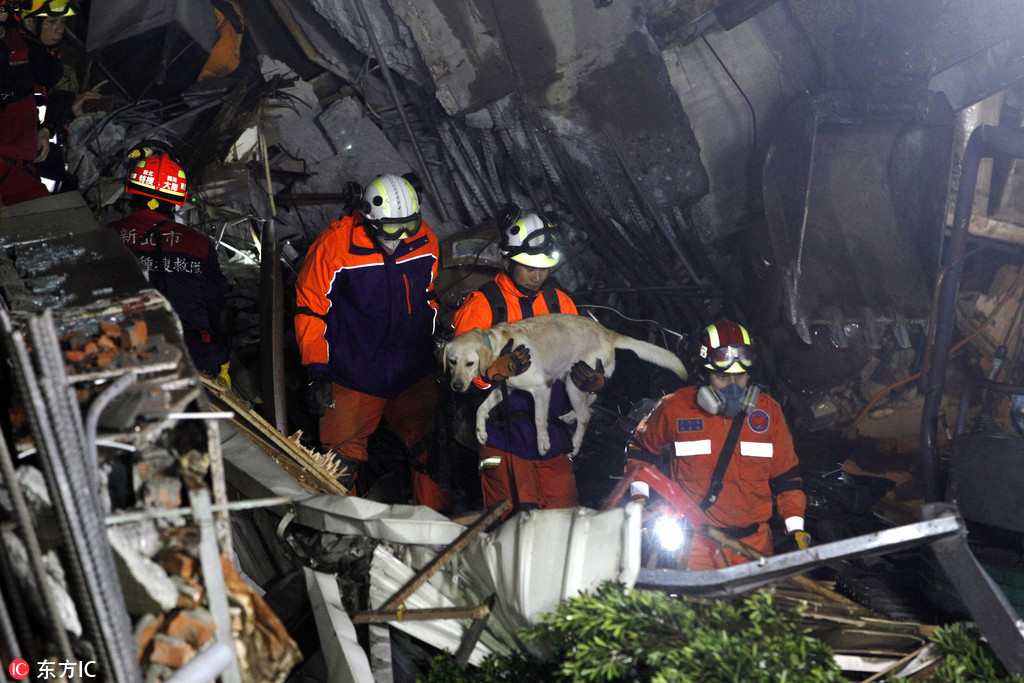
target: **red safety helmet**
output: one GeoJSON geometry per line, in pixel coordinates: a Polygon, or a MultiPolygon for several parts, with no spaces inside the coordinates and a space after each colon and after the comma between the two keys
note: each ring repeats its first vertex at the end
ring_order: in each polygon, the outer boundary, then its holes
{"type": "Polygon", "coordinates": [[[140,158],[130,170],[125,189],[127,193],[147,196],[179,206],[183,206],[187,198],[186,187],[186,176],[180,165],[167,153],[161,153],[140,158]]]}
{"type": "Polygon", "coordinates": [[[705,367],[714,372],[731,373],[745,373],[752,367],[756,356],[749,333],[743,326],[723,318],[705,328],[702,333],[698,353],[705,367]]]}

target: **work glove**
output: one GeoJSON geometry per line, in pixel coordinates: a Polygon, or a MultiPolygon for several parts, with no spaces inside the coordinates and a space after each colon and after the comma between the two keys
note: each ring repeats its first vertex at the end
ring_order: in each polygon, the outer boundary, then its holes
{"type": "Polygon", "coordinates": [[[219,369],[218,377],[226,386],[228,390],[232,390],[232,386],[230,372],[230,361],[221,365],[219,369]]]}
{"type": "Polygon", "coordinates": [[[313,417],[320,417],[324,415],[325,409],[334,407],[333,388],[332,383],[324,373],[309,372],[305,392],[306,408],[313,417]]]}
{"type": "Polygon", "coordinates": [[[585,392],[595,392],[600,390],[604,386],[605,382],[604,370],[602,360],[599,358],[596,363],[596,369],[589,366],[585,361],[581,360],[577,361],[572,367],[570,373],[570,377],[578,389],[585,392]]]}
{"type": "Polygon", "coordinates": [[[335,453],[333,458],[339,465],[337,472],[336,479],[339,484],[351,492],[354,487],[361,461],[353,458],[335,453]]]}
{"type": "Polygon", "coordinates": [[[512,349],[513,340],[509,339],[499,356],[487,369],[484,379],[488,381],[503,381],[511,377],[520,375],[530,367],[531,363],[530,351],[526,346],[521,344],[512,349]]]}
{"type": "Polygon", "coordinates": [[[812,542],[811,536],[808,532],[800,530],[799,531],[792,532],[797,545],[798,549],[805,549],[809,548],[812,542]]]}

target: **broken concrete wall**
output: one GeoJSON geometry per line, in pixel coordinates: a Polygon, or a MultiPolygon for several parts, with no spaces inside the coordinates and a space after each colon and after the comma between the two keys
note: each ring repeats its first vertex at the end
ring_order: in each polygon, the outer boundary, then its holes
{"type": "Polygon", "coordinates": [[[820,74],[810,47],[784,7],[776,4],[729,31],[715,30],[685,45],[672,45],[663,52],[673,87],[686,111],[701,149],[701,157],[710,177],[710,193],[699,202],[711,229],[704,236],[708,241],[727,235],[741,227],[762,210],[761,169],[770,136],[785,105],[797,94],[810,89],[820,74]]]}

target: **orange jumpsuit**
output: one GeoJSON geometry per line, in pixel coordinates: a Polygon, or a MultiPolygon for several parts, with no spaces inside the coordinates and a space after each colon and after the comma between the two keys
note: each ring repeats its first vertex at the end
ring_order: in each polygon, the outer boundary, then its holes
{"type": "MultiPolygon", "coordinates": [[[[488,423],[488,443],[480,447],[480,469],[483,504],[488,507],[505,498],[520,507],[563,508],[579,505],[572,463],[567,454],[571,445],[556,426],[548,429],[553,449],[543,454],[537,452],[532,399],[527,392],[512,391],[507,401],[503,401],[490,414],[497,419],[507,420],[507,424],[488,423]]],[[[495,279],[507,306],[508,323],[550,312],[543,295],[524,296],[507,274],[499,273],[495,279]]],[[[477,327],[484,329],[491,327],[494,322],[490,304],[482,291],[471,294],[456,313],[453,322],[456,336],[477,327]]],[[[556,420],[567,400],[563,386],[557,382],[552,388],[552,403],[551,414],[556,420]]],[[[560,313],[578,314],[575,304],[563,291],[556,290],[560,313]]],[[[477,387],[501,391],[500,387],[488,387],[484,381],[476,381],[477,387]]]]}
{"type": "MultiPolygon", "coordinates": [[[[743,417],[744,423],[723,479],[723,486],[718,498],[705,512],[709,525],[723,530],[765,555],[773,552],[768,520],[772,517],[774,497],[788,532],[802,530],[806,502],[797,470],[798,462],[792,439],[779,404],[765,393],[761,393],[754,407],[743,417]]],[[[648,417],[638,427],[633,438],[646,450],[657,454],[666,444],[671,446],[671,476],[696,503],[702,501],[707,493],[733,419],[707,413],[696,403],[697,387],[689,386],[663,398],[648,417]]],[[[687,567],[692,570],[713,569],[744,562],[745,558],[720,547],[705,535],[695,533],[687,567]]]]}

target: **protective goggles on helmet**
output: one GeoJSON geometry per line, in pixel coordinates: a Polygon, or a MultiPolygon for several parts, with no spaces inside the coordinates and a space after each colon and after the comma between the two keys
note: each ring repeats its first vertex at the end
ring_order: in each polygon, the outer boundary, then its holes
{"type": "Polygon", "coordinates": [[[46,17],[51,17],[72,16],[77,14],[78,8],[76,0],[45,0],[41,3],[31,2],[32,8],[22,13],[21,18],[37,16],[46,17]]]}
{"type": "Polygon", "coordinates": [[[713,349],[708,353],[706,367],[716,372],[728,372],[735,373],[748,371],[753,366],[755,358],[754,350],[749,345],[741,344],[733,344],[718,347],[713,349]]]}
{"type": "Polygon", "coordinates": [[[529,234],[520,246],[508,246],[507,251],[507,256],[513,258],[518,255],[544,255],[556,261],[560,259],[563,246],[563,240],[560,231],[556,228],[544,228],[529,234]]]}
{"type": "Polygon", "coordinates": [[[373,229],[387,239],[400,239],[411,236],[418,232],[422,224],[422,215],[418,212],[406,217],[373,219],[368,217],[365,218],[367,224],[373,229]]]}

